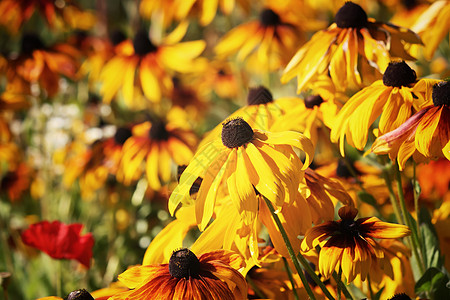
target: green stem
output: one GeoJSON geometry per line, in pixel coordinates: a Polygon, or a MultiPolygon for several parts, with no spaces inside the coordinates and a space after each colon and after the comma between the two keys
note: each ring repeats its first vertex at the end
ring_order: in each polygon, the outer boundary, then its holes
{"type": "Polygon", "coordinates": [[[260,289],[257,286],[253,281],[250,276],[247,276],[246,279],[247,283],[248,282],[252,289],[259,298],[263,299],[267,298],[264,292],[260,289]]]}
{"type": "Polygon", "coordinates": [[[424,273],[425,269],[422,259],[417,250],[420,246],[418,239],[417,234],[412,228],[411,220],[409,218],[408,212],[406,206],[405,199],[403,191],[401,173],[400,173],[398,164],[396,161],[395,167],[395,171],[399,200],[404,218],[406,221],[406,225],[411,229],[411,236],[407,239],[412,241],[410,243],[413,253],[416,259],[419,264],[420,272],[421,270],[421,275],[424,273]]]}
{"type": "Polygon", "coordinates": [[[371,283],[371,279],[369,273],[367,276],[367,280],[368,288],[370,295],[370,299],[375,299],[375,294],[374,296],[371,283]]]}
{"type": "Polygon", "coordinates": [[[336,272],[333,272],[333,277],[335,280],[337,284],[340,289],[338,288],[339,295],[338,296],[340,299],[340,290],[342,290],[342,291],[347,299],[355,299],[355,297],[353,297],[347,288],[347,286],[343,283],[341,279],[342,274],[342,270],[340,267],[339,274],[336,274],[336,272]]]}
{"type": "Polygon", "coordinates": [[[388,171],[384,168],[383,169],[382,174],[389,192],[389,197],[398,223],[402,224],[403,225],[405,224],[400,213],[400,209],[394,192],[391,183],[388,171]]]}
{"type": "Polygon", "coordinates": [[[59,260],[54,260],[54,261],[56,265],[55,279],[56,293],[57,296],[62,296],[62,267],[61,260],[57,259],[59,260]]]}
{"type": "MultiPolygon", "coordinates": [[[[418,203],[420,195],[420,191],[418,192],[416,188],[417,183],[416,170],[416,163],[417,162],[413,161],[413,184],[414,204],[417,220],[416,224],[416,228],[418,236],[417,235],[419,245],[422,245],[422,236],[420,232],[420,228],[419,209],[419,203],[418,203]]],[[[426,261],[423,258],[422,256],[422,261],[426,261]]]]}
{"type": "Polygon", "coordinates": [[[298,300],[299,300],[299,297],[296,289],[296,285],[290,268],[286,258],[284,257],[282,257],[285,267],[287,274],[291,283],[294,296],[295,299],[298,300]]]}
{"type": "Polygon", "coordinates": [[[310,299],[314,300],[316,299],[307,281],[299,264],[297,257],[296,257],[293,249],[286,232],[278,216],[275,212],[274,208],[272,204],[266,197],[262,196],[266,204],[269,209],[274,220],[282,236],[288,251],[290,257],[294,265],[296,270],[298,273],[303,284],[310,299]]]}
{"type": "Polygon", "coordinates": [[[314,270],[312,268],[307,260],[299,253],[299,255],[297,257],[303,267],[314,281],[321,289],[329,300],[334,300],[334,298],[328,290],[325,285],[316,274],[314,270]]]}

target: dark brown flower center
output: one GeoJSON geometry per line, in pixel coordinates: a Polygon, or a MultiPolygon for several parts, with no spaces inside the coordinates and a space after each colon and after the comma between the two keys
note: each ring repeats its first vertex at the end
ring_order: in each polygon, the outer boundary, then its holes
{"type": "Polygon", "coordinates": [[[278,14],[273,11],[274,10],[268,9],[264,9],[260,14],[260,21],[263,26],[275,26],[281,24],[281,20],[278,14]]]}
{"type": "Polygon", "coordinates": [[[445,105],[450,106],[450,85],[449,81],[443,81],[438,83],[433,86],[432,96],[433,104],[436,106],[440,106],[445,105]]]}
{"type": "MultiPolygon", "coordinates": [[[[189,195],[192,196],[198,192],[200,188],[201,184],[203,180],[201,177],[197,177],[197,178],[192,185],[189,191],[189,195]]],[[[180,165],[182,166],[178,166],[177,174],[177,178],[178,182],[179,183],[181,175],[187,167],[186,165],[180,165]]]]}
{"type": "Polygon", "coordinates": [[[419,5],[419,1],[415,0],[403,0],[402,3],[408,10],[412,10],[413,9],[417,6],[419,5]]]}
{"type": "Polygon", "coordinates": [[[250,88],[247,98],[247,104],[249,105],[253,105],[266,104],[272,102],[273,102],[273,97],[270,91],[266,88],[262,86],[260,86],[256,88],[250,88]]]}
{"type": "Polygon", "coordinates": [[[114,134],[114,139],[115,143],[119,145],[123,145],[128,138],[131,137],[132,133],[130,129],[125,127],[121,127],[117,129],[115,135],[114,134]]]}
{"type": "Polygon", "coordinates": [[[359,224],[353,220],[349,219],[342,219],[340,223],[339,224],[339,229],[340,233],[341,233],[348,237],[357,237],[360,235],[359,224]]]}
{"type": "Polygon", "coordinates": [[[63,299],[66,300],[94,300],[94,299],[91,294],[84,289],[80,289],[80,290],[73,291],[63,299]]]}
{"type": "Polygon", "coordinates": [[[251,141],[253,137],[253,130],[250,126],[244,119],[240,118],[235,118],[237,119],[232,119],[227,121],[223,123],[222,134],[222,144],[231,149],[239,147],[244,145],[251,141]]]}
{"type": "Polygon", "coordinates": [[[191,277],[195,278],[198,277],[200,270],[200,263],[198,259],[194,253],[188,249],[184,248],[173,253],[169,261],[169,272],[172,277],[189,279],[191,277]]]}
{"type": "Polygon", "coordinates": [[[384,73],[383,78],[383,85],[388,86],[397,87],[408,86],[415,82],[417,78],[415,71],[408,66],[403,60],[399,62],[390,62],[384,73]]]}
{"type": "Polygon", "coordinates": [[[43,49],[44,45],[42,41],[38,35],[31,33],[27,33],[23,35],[21,43],[21,53],[23,54],[30,55],[36,50],[43,49]]]}
{"type": "Polygon", "coordinates": [[[407,294],[403,293],[399,293],[397,294],[396,294],[392,297],[387,300],[411,300],[411,299],[407,294]]]}
{"type": "Polygon", "coordinates": [[[352,177],[352,174],[347,165],[341,158],[338,162],[338,164],[336,170],[336,175],[341,178],[348,178],[352,177]]]}
{"type": "Polygon", "coordinates": [[[146,32],[144,31],[138,31],[135,36],[133,40],[133,44],[134,48],[136,54],[142,56],[151,52],[153,52],[157,50],[157,48],[150,40],[146,32]]]}
{"type": "Polygon", "coordinates": [[[117,45],[124,41],[127,38],[125,34],[120,30],[114,30],[110,35],[109,37],[111,42],[113,45],[117,45]]]}
{"type": "Polygon", "coordinates": [[[358,5],[354,3],[350,2],[346,2],[338,11],[335,16],[335,22],[339,28],[362,28],[367,26],[367,15],[365,11],[358,5]]]}
{"type": "Polygon", "coordinates": [[[158,140],[168,140],[169,136],[169,133],[166,128],[166,123],[160,120],[153,121],[149,132],[149,136],[151,139],[158,140]]]}
{"type": "Polygon", "coordinates": [[[323,98],[319,95],[309,95],[304,99],[305,107],[311,109],[315,106],[320,106],[320,104],[324,102],[323,98]]]}

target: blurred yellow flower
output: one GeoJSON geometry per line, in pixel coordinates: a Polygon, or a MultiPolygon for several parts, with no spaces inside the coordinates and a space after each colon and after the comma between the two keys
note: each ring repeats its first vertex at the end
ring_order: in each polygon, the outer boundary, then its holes
{"type": "Polygon", "coordinates": [[[339,10],[335,17],[335,22],[326,29],[318,32],[294,55],[284,71],[281,81],[285,83],[297,76],[297,91],[302,92],[311,87],[312,83],[321,75],[329,75],[337,91],[344,91],[348,88],[358,89],[373,82],[386,68],[392,56],[407,59],[413,59],[404,49],[404,42],[412,44],[421,43],[420,39],[413,31],[390,24],[378,22],[368,17],[366,13],[359,5],[347,1],[339,10]]]}

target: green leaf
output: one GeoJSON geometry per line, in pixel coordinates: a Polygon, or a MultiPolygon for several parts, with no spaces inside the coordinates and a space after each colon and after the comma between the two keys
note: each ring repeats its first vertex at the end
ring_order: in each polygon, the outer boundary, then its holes
{"type": "Polygon", "coordinates": [[[373,295],[373,300],[380,300],[381,295],[385,287],[382,287],[377,293],[373,295]]]}
{"type": "Polygon", "coordinates": [[[443,262],[440,254],[439,241],[436,231],[431,221],[431,217],[427,209],[424,208],[419,211],[421,223],[420,226],[420,231],[422,238],[422,249],[425,266],[427,269],[432,267],[441,268],[443,262]]]}
{"type": "Polygon", "coordinates": [[[377,203],[374,197],[370,194],[366,192],[362,191],[358,191],[357,194],[358,198],[363,202],[368,204],[374,207],[377,207],[377,203]]]}
{"type": "Polygon", "coordinates": [[[424,274],[416,283],[415,288],[416,293],[429,293],[432,299],[448,299],[450,296],[450,289],[448,288],[448,284],[449,280],[448,276],[436,268],[433,267],[426,270],[424,274]]]}

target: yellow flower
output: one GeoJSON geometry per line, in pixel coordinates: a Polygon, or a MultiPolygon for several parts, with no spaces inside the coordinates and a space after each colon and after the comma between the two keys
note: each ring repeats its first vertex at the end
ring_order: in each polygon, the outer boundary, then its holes
{"type": "Polygon", "coordinates": [[[0,24],[6,27],[13,33],[17,33],[24,23],[28,21],[33,16],[36,11],[42,15],[47,23],[53,28],[64,28],[66,24],[69,28],[75,29],[88,30],[94,26],[96,19],[94,14],[88,11],[81,11],[75,3],[70,0],[66,0],[62,6],[53,0],[32,0],[26,1],[4,0],[0,2],[0,24]]]}
{"type": "Polygon", "coordinates": [[[372,265],[383,261],[385,254],[382,247],[374,239],[393,239],[403,237],[409,235],[410,231],[407,226],[382,222],[377,217],[363,218],[354,220],[359,210],[349,206],[345,206],[339,209],[339,215],[342,220],[326,222],[315,226],[306,232],[304,240],[302,242],[302,251],[306,252],[320,245],[321,249],[319,255],[319,271],[325,278],[329,278],[333,272],[342,269],[342,274],[347,278],[347,282],[350,283],[358,276],[364,282],[372,265]]]}
{"type": "Polygon", "coordinates": [[[179,204],[189,200],[189,192],[195,180],[199,177],[203,179],[195,202],[196,208],[196,217],[200,230],[204,230],[211,218],[213,213],[218,189],[226,184],[234,206],[239,212],[245,224],[252,224],[257,215],[258,206],[257,193],[261,194],[274,204],[277,210],[281,209],[284,203],[292,203],[298,190],[298,186],[303,174],[303,170],[310,164],[313,153],[312,143],[302,134],[290,131],[278,133],[265,132],[254,129],[240,117],[223,122],[222,139],[216,139],[200,148],[181,176],[180,182],[171,195],[169,201],[169,210],[172,215],[179,204]],[[303,150],[306,156],[304,165],[294,151],[293,147],[303,150]]]}
{"type": "MultiPolygon", "coordinates": [[[[381,293],[380,299],[386,299],[395,294],[403,292],[413,297],[415,294],[414,290],[415,282],[410,262],[411,256],[410,249],[397,240],[387,239],[385,240],[381,240],[378,244],[383,249],[385,256],[382,262],[376,264],[372,264],[369,274],[373,291],[375,293],[383,289],[381,293]]],[[[363,291],[365,291],[366,284],[357,279],[353,283],[363,291]]],[[[372,260],[376,260],[375,256],[372,260]]],[[[366,294],[371,292],[367,291],[366,294]]]]}
{"type": "Polygon", "coordinates": [[[330,138],[333,143],[339,142],[341,153],[344,157],[345,135],[350,145],[360,150],[363,150],[367,141],[370,127],[380,116],[378,127],[379,134],[384,134],[397,128],[402,124],[412,115],[413,111],[417,111],[429,103],[429,94],[432,86],[438,80],[424,79],[416,81],[416,73],[404,62],[391,62],[387,68],[383,76],[383,80],[378,80],[368,87],[366,87],[349,99],[337,115],[331,131],[330,138]]]}
{"type": "Polygon", "coordinates": [[[167,121],[159,119],[152,122],[148,121],[135,125],[132,129],[132,136],[126,140],[123,146],[122,153],[122,157],[117,175],[117,179],[127,185],[140,177],[143,171],[142,162],[145,161],[145,170],[149,186],[154,190],[159,190],[163,184],[169,183],[172,178],[172,166],[173,162],[177,165],[186,165],[193,156],[193,150],[197,140],[195,134],[188,129],[180,126],[174,121],[167,121]]]}
{"type": "Polygon", "coordinates": [[[318,94],[312,94],[305,97],[304,101],[295,101],[296,106],[290,108],[284,116],[276,119],[272,126],[270,127],[270,131],[279,132],[277,131],[291,130],[300,132],[310,139],[315,147],[316,151],[315,162],[319,163],[334,156],[329,138],[329,129],[334,121],[340,106],[334,98],[325,98],[318,94]]]}
{"type": "Polygon", "coordinates": [[[108,175],[108,169],[105,163],[104,146],[104,141],[98,140],[89,147],[86,147],[79,142],[75,142],[71,145],[67,147],[70,152],[68,158],[64,160],[65,168],[63,179],[63,183],[66,188],[70,188],[78,177],[79,178],[80,190],[83,198],[91,198],[97,190],[104,186],[108,175]]]}
{"type": "Polygon", "coordinates": [[[100,80],[102,84],[100,92],[102,94],[104,102],[109,103],[121,89],[126,106],[133,108],[146,108],[149,103],[158,103],[164,95],[169,95],[173,88],[172,76],[175,71],[185,73],[192,71],[195,67],[194,59],[199,56],[205,47],[205,42],[200,40],[194,41],[177,43],[183,36],[177,32],[173,32],[173,35],[168,35],[160,45],[155,45],[146,32],[142,31],[138,31],[133,40],[127,40],[119,44],[116,51],[117,53],[104,67],[100,75],[100,80]]]}
{"type": "Polygon", "coordinates": [[[222,299],[227,300],[246,299],[247,293],[247,285],[245,279],[238,271],[242,265],[242,259],[239,255],[227,250],[218,250],[202,254],[198,257],[191,251],[185,248],[173,252],[168,264],[151,265],[131,267],[126,271],[119,275],[119,280],[132,290],[116,294],[109,299],[114,300],[126,299],[130,300],[153,299],[222,299]]]}
{"type": "Polygon", "coordinates": [[[335,17],[335,22],[326,29],[318,32],[294,55],[284,71],[281,81],[285,83],[297,76],[298,80],[297,87],[298,92],[306,90],[319,76],[328,74],[337,90],[344,91],[348,88],[360,88],[373,82],[386,68],[392,57],[400,57],[406,59],[412,59],[405,50],[402,42],[412,43],[421,43],[420,38],[412,31],[389,24],[385,24],[368,18],[364,10],[358,5],[351,2],[346,2],[337,13],[335,17]]]}
{"type": "MultiPolygon", "coordinates": [[[[140,2],[139,11],[143,17],[148,19],[154,16],[162,19],[162,23],[164,27],[168,27],[175,21],[177,22],[185,20],[188,16],[192,16],[198,19],[201,25],[205,26],[211,23],[215,16],[218,8],[226,15],[229,15],[234,8],[236,0],[219,0],[215,1],[201,0],[186,1],[180,0],[168,0],[164,1],[152,0],[144,0],[140,2]]],[[[237,0],[242,5],[246,4],[247,0],[237,0]]]]}
{"type": "MultiPolygon", "coordinates": [[[[269,131],[273,124],[284,115],[293,108],[300,102],[300,99],[293,97],[285,97],[274,100],[271,92],[263,86],[259,86],[255,88],[250,88],[247,97],[247,105],[239,109],[229,116],[230,119],[239,117],[245,120],[252,128],[265,131],[269,131]]],[[[218,124],[214,129],[207,133],[201,142],[199,148],[215,139],[220,139],[222,128],[222,124],[218,124]]],[[[283,131],[288,130],[284,127],[283,131]]]]}
{"type": "Polygon", "coordinates": [[[450,28],[450,3],[447,1],[436,1],[429,6],[427,10],[424,11],[411,28],[415,32],[417,32],[422,39],[425,46],[424,53],[426,58],[431,60],[437,48],[441,42],[449,32],[450,28]]]}
{"type": "Polygon", "coordinates": [[[371,151],[377,154],[388,154],[392,160],[397,159],[400,169],[403,169],[409,157],[413,156],[414,159],[419,161],[439,158],[444,157],[450,160],[450,91],[450,86],[449,81],[441,81],[433,86],[432,95],[433,105],[424,107],[396,129],[377,138],[372,146],[371,151]]]}
{"type": "Polygon", "coordinates": [[[265,71],[263,72],[272,71],[286,65],[295,51],[295,47],[300,43],[301,39],[299,28],[285,20],[284,16],[278,12],[273,8],[266,7],[261,12],[258,20],[251,21],[240,25],[230,31],[223,37],[215,48],[216,55],[221,58],[228,57],[237,52],[237,60],[242,61],[247,60],[247,65],[248,69],[256,72],[265,71]]]}
{"type": "MultiPolygon", "coordinates": [[[[45,90],[50,97],[54,96],[59,91],[59,81],[61,74],[71,79],[74,79],[78,68],[78,64],[75,59],[79,52],[74,48],[67,44],[57,44],[50,47],[46,47],[38,35],[30,33],[23,35],[21,42],[21,48],[18,56],[8,60],[7,73],[8,82],[13,82],[18,75],[29,84],[34,83],[39,83],[41,87],[45,90]]],[[[23,92],[28,89],[22,89],[23,92]]]]}

